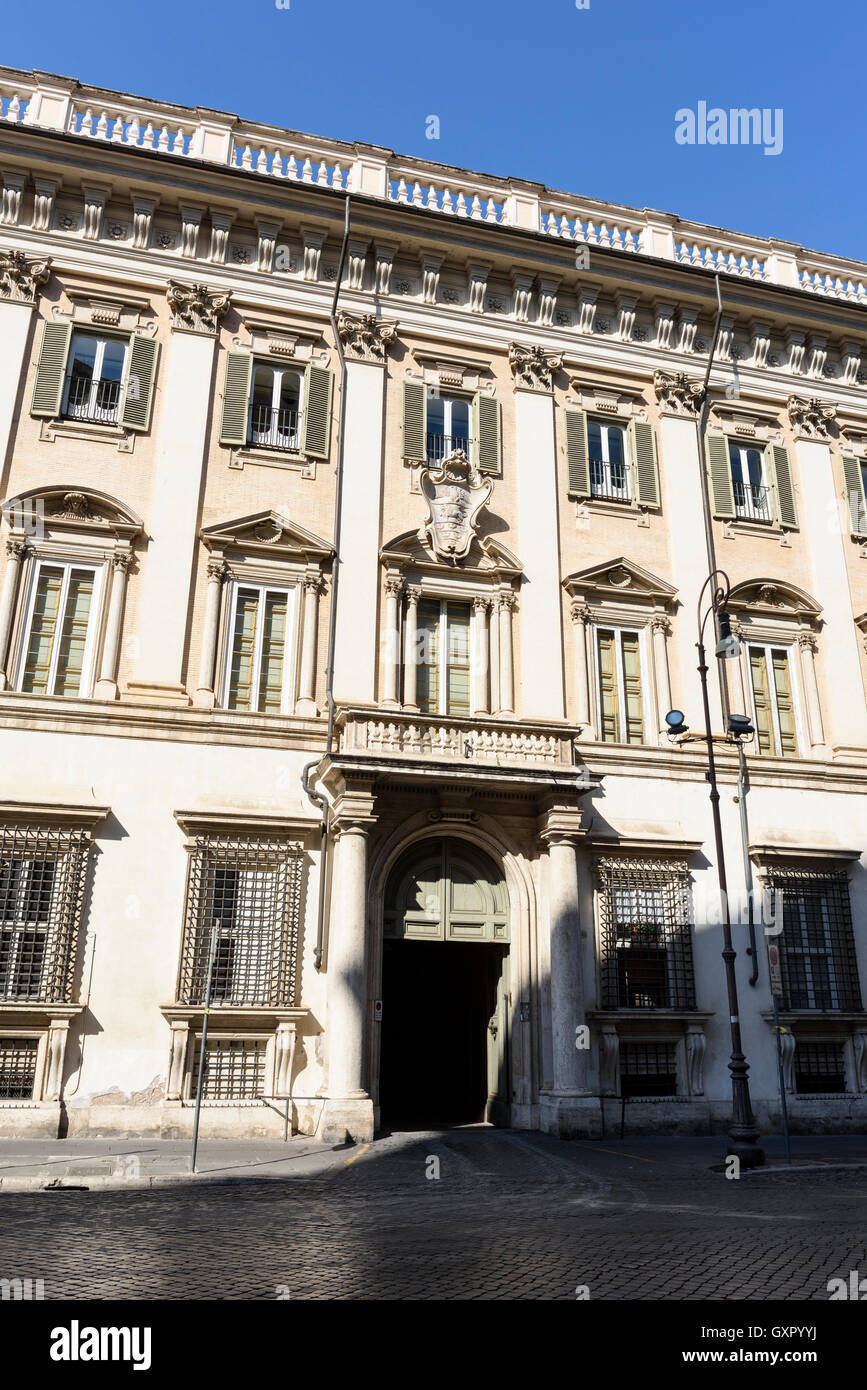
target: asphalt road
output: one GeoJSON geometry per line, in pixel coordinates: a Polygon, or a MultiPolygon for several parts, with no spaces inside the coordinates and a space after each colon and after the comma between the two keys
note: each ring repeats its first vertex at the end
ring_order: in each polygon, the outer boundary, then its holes
{"type": "Polygon", "coordinates": [[[327,1154],[318,1170],[296,1178],[121,1192],[59,1191],[3,1194],[0,1200],[0,1277],[43,1278],[45,1299],[302,1300],[404,1299],[667,1300],[828,1300],[828,1281],[857,1269],[867,1276],[867,1169],[852,1167],[771,1172],[729,1180],[710,1167],[724,1141],[637,1140],[608,1144],[566,1143],[536,1134],[465,1127],[439,1133],[392,1135],[363,1148],[327,1154]]]}

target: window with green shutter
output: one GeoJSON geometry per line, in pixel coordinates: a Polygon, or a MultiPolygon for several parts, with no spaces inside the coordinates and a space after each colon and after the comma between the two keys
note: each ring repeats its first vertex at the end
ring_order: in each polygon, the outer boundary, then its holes
{"type": "Polygon", "coordinates": [[[253,357],[248,351],[228,352],[226,359],[220,434],[220,442],[225,445],[244,446],[248,441],[251,383],[253,367],[253,357]]]}
{"type": "Polygon", "coordinates": [[[94,627],[92,621],[97,571],[92,567],[50,563],[39,561],[36,569],[26,616],[21,667],[18,688],[25,693],[73,697],[89,693],[90,671],[93,663],[94,627]]]}
{"type": "Polygon", "coordinates": [[[749,644],[748,652],[755,721],[759,753],[771,756],[798,757],[795,711],[788,649],[749,644]]]}
{"type": "Polygon", "coordinates": [[[156,367],[159,345],[156,340],[144,334],[134,334],[130,340],[127,369],[121,395],[119,421],[124,428],[137,432],[147,431],[150,424],[156,367]]]}
{"type": "Polygon", "coordinates": [[[477,392],[473,400],[473,435],[476,442],[476,456],[474,460],[482,473],[498,475],[502,472],[501,416],[500,402],[482,392],[477,392]]]}
{"type": "Polygon", "coordinates": [[[59,416],[63,397],[72,327],[71,323],[51,320],[44,323],[30,412],[34,416],[55,418],[59,416]]]}
{"type": "Polygon", "coordinates": [[[644,726],[642,694],[640,637],[638,633],[620,629],[597,629],[596,635],[599,711],[599,736],[602,741],[640,745],[644,740],[644,726]]]}
{"type": "Polygon", "coordinates": [[[775,487],[777,520],[781,527],[788,529],[798,529],[798,521],[793,478],[788,450],[783,445],[771,444],[767,447],[766,454],[768,472],[773,474],[775,487]]]}
{"type": "Polygon", "coordinates": [[[631,461],[635,482],[634,492],[638,505],[656,508],[660,506],[660,495],[655,433],[650,422],[633,419],[628,428],[631,461]]]}
{"type": "Polygon", "coordinates": [[[728,440],[724,435],[709,433],[706,437],[706,454],[711,493],[713,515],[720,518],[734,518],[736,514],[728,440]]]}
{"type": "Polygon", "coordinates": [[[305,403],[303,409],[302,452],[311,457],[323,459],[328,458],[331,432],[331,417],[333,386],[333,374],[328,370],[308,363],[305,375],[305,403]]]}
{"type": "Polygon", "coordinates": [[[229,709],[278,714],[287,712],[289,707],[289,638],[293,614],[294,590],[238,583],[234,589],[229,623],[230,637],[227,665],[225,704],[229,709]]]}
{"type": "Polygon", "coordinates": [[[417,614],[417,654],[416,699],[421,712],[435,715],[468,716],[470,712],[471,645],[471,608],[469,604],[442,599],[428,599],[419,603],[417,614]]]}
{"type": "Polygon", "coordinates": [[[408,380],[403,383],[402,438],[402,455],[404,459],[421,462],[427,458],[426,439],[426,407],[427,389],[423,383],[408,380]]]}
{"type": "Polygon", "coordinates": [[[851,535],[855,537],[867,537],[867,462],[855,456],[843,454],[841,458],[849,517],[851,535]]]}
{"type": "Polygon", "coordinates": [[[567,461],[567,482],[569,495],[585,498],[591,495],[587,418],[584,412],[566,408],[564,412],[565,430],[565,445],[567,461]]]}

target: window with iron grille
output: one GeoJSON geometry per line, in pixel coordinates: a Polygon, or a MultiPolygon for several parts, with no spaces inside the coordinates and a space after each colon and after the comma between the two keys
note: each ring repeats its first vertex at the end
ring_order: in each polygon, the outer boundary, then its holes
{"type": "MultiPolygon", "coordinates": [[[[202,1100],[252,1100],[263,1096],[265,1085],[266,1040],[262,1039],[208,1039],[202,1089],[202,1100]]],[[[200,1055],[200,1042],[197,1042],[193,1074],[194,1087],[197,1079],[200,1055]]]]}
{"type": "Polygon", "coordinates": [[[294,1002],[301,888],[302,850],[298,843],[269,837],[204,836],[197,839],[191,858],[178,995],[178,1003],[197,1006],[205,1002],[207,969],[212,938],[214,946],[211,988],[212,1005],[291,1007],[294,1002]]]}
{"type": "Polygon", "coordinates": [[[802,1042],[798,1040],[795,1050],[795,1065],[796,1091],[801,1094],[818,1093],[845,1093],[844,1043],[834,1041],[802,1042]]]}
{"type": "Polygon", "coordinates": [[[776,924],[782,923],[782,931],[778,938],[782,968],[784,1009],[848,1011],[862,1009],[854,940],[848,879],[845,870],[826,875],[794,869],[774,872],[769,879],[776,924]]]}
{"type": "Polygon", "coordinates": [[[620,1067],[621,1095],[625,1097],[640,1096],[673,1096],[677,1095],[675,1050],[677,1045],[673,1042],[622,1042],[620,1046],[620,1067]]]}
{"type": "Polygon", "coordinates": [[[0,1038],[0,1099],[32,1099],[34,1090],[38,1047],[38,1038],[0,1038]]]}
{"type": "Polygon", "coordinates": [[[84,830],[7,826],[0,829],[0,999],[55,1003],[72,1002],[75,956],[90,839],[84,830]]]}
{"type": "Polygon", "coordinates": [[[668,861],[603,859],[598,866],[601,884],[600,901],[602,916],[602,1007],[608,1009],[696,1008],[691,933],[691,904],[689,872],[686,863],[668,861]]]}

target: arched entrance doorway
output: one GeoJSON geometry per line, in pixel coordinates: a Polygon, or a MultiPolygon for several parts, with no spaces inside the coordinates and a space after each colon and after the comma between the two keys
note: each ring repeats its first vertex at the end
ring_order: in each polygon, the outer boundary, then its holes
{"type": "Polygon", "coordinates": [[[450,837],[423,841],[404,854],[390,873],[385,895],[384,912],[380,1102],[382,1125],[396,1127],[479,1122],[506,1123],[508,1110],[508,895],[503,875],[490,858],[470,844],[450,837]]]}

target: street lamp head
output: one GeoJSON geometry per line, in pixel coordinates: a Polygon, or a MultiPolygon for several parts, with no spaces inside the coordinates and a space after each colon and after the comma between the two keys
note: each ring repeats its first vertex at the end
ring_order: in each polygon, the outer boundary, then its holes
{"type": "Polygon", "coordinates": [[[741,648],[737,637],[732,633],[730,616],[726,609],[720,609],[717,614],[718,638],[715,653],[717,657],[728,658],[735,658],[739,656],[741,648]]]}
{"type": "Polygon", "coordinates": [[[748,715],[729,712],[727,719],[727,733],[737,740],[743,738],[750,738],[754,735],[755,730],[748,715]]]}
{"type": "Polygon", "coordinates": [[[687,732],[688,727],[685,723],[685,717],[682,711],[674,709],[668,712],[665,717],[669,737],[676,736],[687,732]]]}

